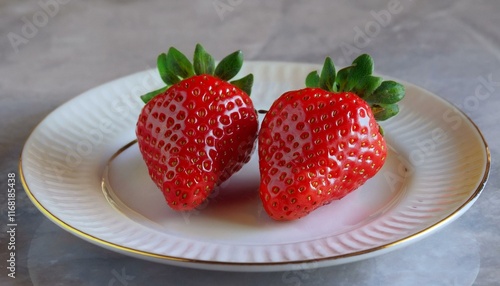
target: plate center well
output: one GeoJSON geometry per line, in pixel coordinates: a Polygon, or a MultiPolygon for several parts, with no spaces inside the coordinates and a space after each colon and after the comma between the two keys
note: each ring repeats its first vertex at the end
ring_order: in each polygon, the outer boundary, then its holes
{"type": "Polygon", "coordinates": [[[231,243],[254,245],[281,244],[301,242],[331,236],[349,231],[376,219],[392,208],[405,193],[408,174],[403,171],[405,167],[395,152],[390,149],[387,161],[381,171],[360,188],[342,199],[320,208],[302,219],[290,222],[278,222],[269,218],[263,208],[258,193],[260,180],[257,153],[253,154],[252,159],[240,171],[214,190],[208,201],[194,210],[187,212],[178,212],[169,208],[161,192],[152,181],[136,144],[132,143],[118,151],[106,167],[103,178],[103,191],[108,201],[116,210],[140,225],[168,234],[180,237],[231,244],[231,243]]]}

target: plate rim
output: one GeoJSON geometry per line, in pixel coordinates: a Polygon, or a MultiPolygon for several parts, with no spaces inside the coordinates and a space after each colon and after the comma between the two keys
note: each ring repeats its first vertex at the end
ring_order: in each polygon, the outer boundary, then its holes
{"type": "MultiPolygon", "coordinates": [[[[474,121],[463,111],[447,100],[421,87],[407,81],[399,80],[406,86],[411,86],[427,93],[453,108],[470,123],[474,130],[479,136],[486,159],[482,176],[477,187],[465,201],[449,214],[438,221],[419,231],[391,242],[374,247],[334,256],[284,261],[250,262],[205,260],[188,258],[156,253],[137,249],[112,242],[94,236],[73,226],[61,219],[50,211],[36,198],[26,180],[23,168],[23,156],[26,150],[26,145],[32,137],[34,132],[39,129],[41,124],[52,114],[80,96],[108,84],[151,71],[150,69],[119,77],[110,81],[100,84],[81,93],[63,103],[46,115],[32,130],[27,138],[20,154],[18,163],[19,179],[26,194],[39,211],[55,224],[72,234],[94,244],[126,255],[149,260],[177,265],[203,269],[240,271],[244,266],[246,271],[264,271],[287,270],[291,267],[303,264],[315,263],[324,264],[323,266],[337,265],[339,260],[348,259],[354,262],[389,249],[395,249],[405,245],[409,242],[422,238],[459,217],[476,201],[484,189],[489,177],[491,165],[491,153],[484,136],[474,121]],[[227,268],[219,269],[220,265],[227,268]]],[[[319,66],[313,63],[276,61],[248,61],[247,65],[257,65],[261,64],[272,65],[280,64],[291,65],[319,66]]]]}

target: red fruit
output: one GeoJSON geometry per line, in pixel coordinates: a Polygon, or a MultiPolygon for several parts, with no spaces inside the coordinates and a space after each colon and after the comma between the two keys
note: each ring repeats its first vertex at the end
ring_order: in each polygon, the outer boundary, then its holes
{"type": "Polygon", "coordinates": [[[204,202],[217,185],[226,180],[248,162],[253,151],[258,128],[257,116],[249,95],[233,84],[210,74],[192,75],[171,86],[165,91],[153,97],[144,107],[139,117],[136,129],[139,147],[152,179],[163,193],[170,207],[176,210],[190,210],[204,202]]]}
{"type": "Polygon", "coordinates": [[[378,130],[378,126],[367,103],[353,93],[331,93],[317,88],[308,88],[289,92],[282,95],[272,106],[262,123],[262,128],[259,134],[259,148],[261,181],[260,194],[267,212],[275,219],[293,219],[302,217],[318,207],[345,196],[377,173],[382,166],[386,157],[386,144],[378,130]]]}
{"type": "MultiPolygon", "coordinates": [[[[339,71],[340,81],[330,80],[328,85],[327,75],[332,76],[330,72],[323,72],[321,78],[315,74],[310,74],[308,81],[309,85],[320,85],[325,89],[308,87],[300,90],[286,92],[275,101],[264,118],[259,135],[259,164],[261,175],[260,196],[267,213],[276,220],[291,220],[301,218],[321,206],[342,198],[363,184],[381,169],[387,156],[387,147],[375,118],[373,109],[381,121],[395,114],[393,105],[396,97],[400,100],[404,95],[404,87],[401,95],[401,86],[392,82],[382,85],[380,80],[365,72],[363,77],[370,76],[372,81],[379,82],[370,90],[354,89],[366,98],[384,98],[371,104],[352,92],[338,89],[343,85],[356,85],[350,79],[356,71],[351,70],[349,76],[345,76],[346,71],[339,71]],[[389,84],[392,89],[387,92],[389,84]]],[[[334,70],[332,61],[327,59],[324,69],[334,70]]],[[[356,61],[351,68],[356,67],[356,61]]]]}

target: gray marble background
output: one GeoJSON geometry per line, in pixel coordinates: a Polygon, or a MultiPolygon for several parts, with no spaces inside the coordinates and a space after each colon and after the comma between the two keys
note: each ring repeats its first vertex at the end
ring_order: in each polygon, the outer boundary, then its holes
{"type": "Polygon", "coordinates": [[[410,0],[342,1],[283,1],[217,0],[204,1],[64,0],[12,0],[0,2],[0,178],[3,186],[0,195],[1,218],[0,285],[299,285],[498,285],[500,281],[500,193],[499,165],[495,161],[500,154],[499,114],[500,102],[500,1],[414,1],[410,0]],[[8,172],[17,172],[19,156],[24,142],[36,124],[62,103],[93,87],[128,74],[154,67],[156,55],[174,45],[183,51],[192,51],[198,41],[217,58],[238,49],[243,50],[246,59],[319,63],[328,55],[339,65],[344,65],[360,53],[369,53],[374,57],[378,72],[414,83],[443,97],[464,111],[481,129],[490,147],[493,159],[490,179],[483,193],[470,210],[457,220],[436,233],[410,246],[375,258],[336,267],[265,273],[242,273],[207,271],[166,266],[135,259],[108,251],[88,243],[64,231],[46,219],[29,200],[17,181],[17,271],[15,280],[6,276],[7,241],[6,186],[8,172]],[[487,95],[478,97],[476,90],[484,80],[489,81],[487,95]]]}

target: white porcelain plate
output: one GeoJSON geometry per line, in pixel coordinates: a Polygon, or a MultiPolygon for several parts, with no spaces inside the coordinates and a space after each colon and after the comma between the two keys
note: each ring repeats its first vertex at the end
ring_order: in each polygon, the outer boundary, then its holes
{"type": "MultiPolygon", "coordinates": [[[[55,110],[40,123],[26,142],[21,158],[20,171],[24,188],[35,205],[49,218],[64,229],[97,245],[132,256],[157,262],[198,268],[237,271],[273,271],[341,264],[371,257],[405,245],[434,231],[463,214],[477,199],[487,180],[490,162],[489,151],[480,131],[464,114],[437,96],[410,84],[406,84],[407,94],[401,104],[401,113],[396,117],[382,123],[390,150],[387,161],[382,170],[362,187],[341,200],[319,209],[308,216],[293,222],[276,222],[267,217],[258,197],[259,174],[257,153],[240,172],[214,191],[209,201],[194,211],[179,213],[168,208],[161,193],[150,180],[136,144],[127,144],[135,139],[135,122],[142,106],[139,95],[162,86],[155,70],[150,70],[122,78],[85,92],[55,110]]],[[[301,88],[307,73],[320,67],[315,65],[269,62],[247,62],[241,73],[254,72],[255,80],[252,96],[256,109],[266,109],[283,91],[301,88]]]]}

